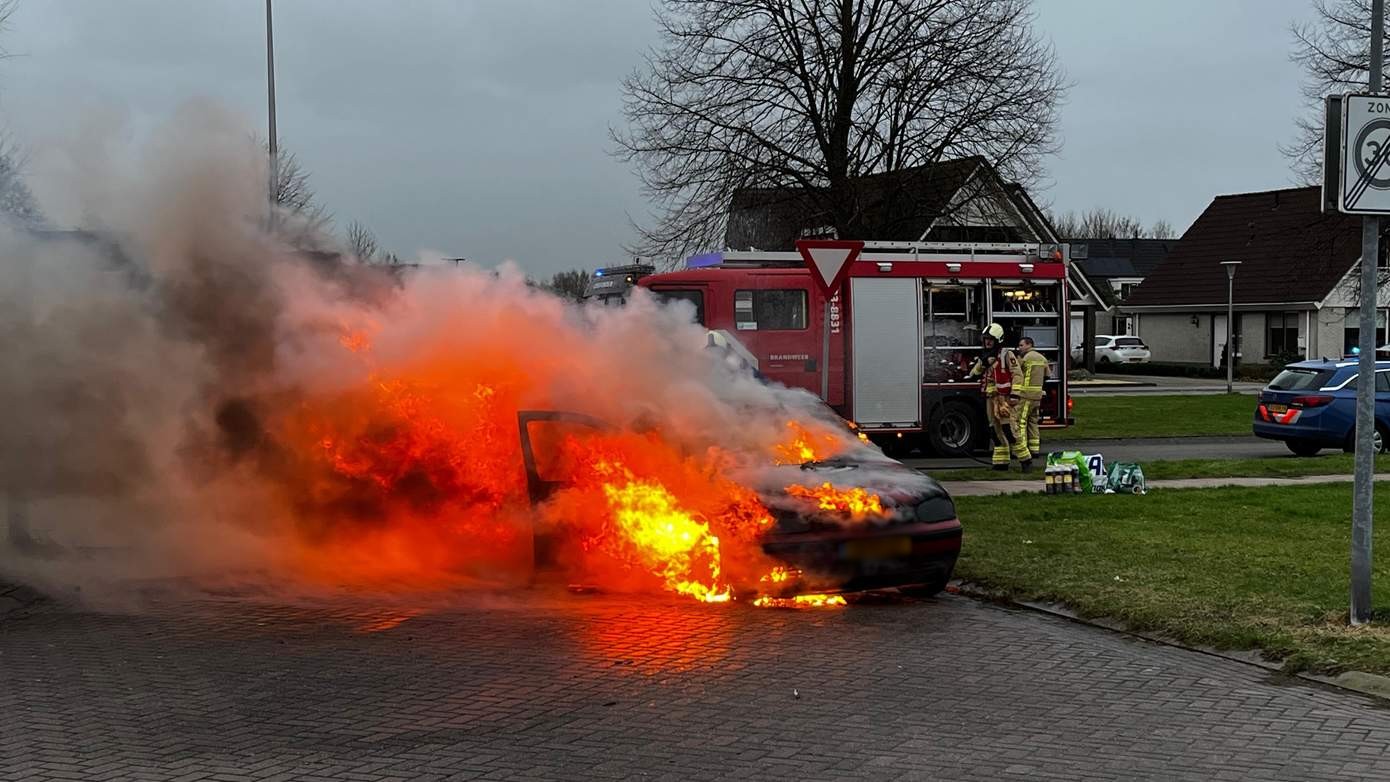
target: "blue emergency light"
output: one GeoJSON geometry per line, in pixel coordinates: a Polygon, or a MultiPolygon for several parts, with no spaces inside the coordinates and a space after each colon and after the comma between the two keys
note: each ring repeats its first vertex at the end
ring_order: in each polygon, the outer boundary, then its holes
{"type": "Polygon", "coordinates": [[[688,258],[684,264],[687,269],[703,268],[707,267],[720,265],[723,261],[722,252],[712,252],[708,253],[694,255],[688,258]]]}

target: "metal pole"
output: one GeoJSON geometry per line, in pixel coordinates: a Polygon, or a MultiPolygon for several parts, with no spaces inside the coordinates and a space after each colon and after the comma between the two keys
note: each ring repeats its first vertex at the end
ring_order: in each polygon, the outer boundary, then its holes
{"type": "Polygon", "coordinates": [[[268,176],[268,195],[271,206],[271,220],[273,225],[278,177],[278,139],[276,125],[276,109],[274,75],[274,57],[272,11],[272,0],[266,0],[266,31],[268,106],[268,131],[269,135],[268,146],[269,157],[268,176]]]}
{"type": "Polygon", "coordinates": [[[1233,343],[1233,286],[1234,274],[1228,270],[1228,298],[1226,340],[1226,372],[1227,376],[1226,389],[1227,394],[1233,393],[1233,367],[1235,359],[1235,351],[1233,343]]]}
{"type": "Polygon", "coordinates": [[[827,296],[824,303],[823,330],[822,330],[823,340],[821,362],[821,399],[829,404],[828,394],[829,378],[829,372],[828,367],[830,347],[830,305],[831,297],[827,296]]]}
{"type": "MultiPolygon", "coordinates": [[[[1350,621],[1354,626],[1371,620],[1371,580],[1374,449],[1374,406],[1376,342],[1376,313],[1378,305],[1377,269],[1379,253],[1379,217],[1366,215],[1363,220],[1360,296],[1359,354],[1356,405],[1356,430],[1351,557],[1350,621]]],[[[1380,92],[1382,88],[1384,0],[1372,0],[1369,88],[1372,93],[1380,92]]]]}

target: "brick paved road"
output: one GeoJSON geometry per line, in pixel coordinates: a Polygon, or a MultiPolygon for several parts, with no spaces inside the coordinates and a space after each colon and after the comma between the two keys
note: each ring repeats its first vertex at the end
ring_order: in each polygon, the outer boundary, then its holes
{"type": "Polygon", "coordinates": [[[44,604],[0,619],[0,780],[193,780],[660,779],[1390,779],[1390,712],[1342,692],[1275,682],[1258,669],[1125,638],[1046,617],[949,597],[936,602],[805,612],[560,595],[492,600],[482,604],[366,610],[342,605],[289,608],[221,602],[123,616],[95,615],[44,604]]]}

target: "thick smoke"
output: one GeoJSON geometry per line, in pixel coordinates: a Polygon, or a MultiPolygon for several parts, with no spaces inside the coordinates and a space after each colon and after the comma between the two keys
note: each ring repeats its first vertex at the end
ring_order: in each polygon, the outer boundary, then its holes
{"type": "Polygon", "coordinates": [[[588,463],[651,471],[693,494],[721,490],[711,507],[740,496],[731,483],[769,460],[796,419],[822,439],[850,448],[853,439],[825,420],[810,394],[762,384],[706,348],[706,334],[681,309],[665,309],[640,294],[625,308],[578,308],[528,286],[518,270],[415,269],[398,275],[293,247],[278,237],[293,235],[293,215],[268,216],[264,203],[265,166],[246,129],[216,109],[197,105],[181,112],[137,154],[123,156],[108,144],[84,144],[40,192],[59,195],[90,230],[79,233],[0,228],[0,444],[0,486],[7,503],[9,539],[0,542],[0,575],[51,589],[113,594],[143,583],[292,585],[523,579],[530,570],[529,530],[538,520],[527,502],[515,417],[518,410],[567,410],[591,416],[615,427],[610,454],[588,463]]]}

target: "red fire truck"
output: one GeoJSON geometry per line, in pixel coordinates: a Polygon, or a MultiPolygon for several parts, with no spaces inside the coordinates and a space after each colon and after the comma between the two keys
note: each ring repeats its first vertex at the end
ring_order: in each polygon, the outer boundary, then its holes
{"type": "Polygon", "coordinates": [[[1071,423],[1065,373],[1069,325],[1066,245],[865,243],[824,317],[825,300],[798,252],[722,252],[693,257],[682,271],[623,278],[626,284],[640,286],[665,299],[688,301],[702,326],[731,332],[757,358],[759,370],[766,378],[821,395],[842,416],[853,421],[891,454],[902,455],[920,447],[940,455],[962,455],[984,448],[987,434],[980,385],[966,374],[981,349],[980,333],[991,321],[1003,325],[1010,345],[1022,336],[1030,336],[1051,365],[1041,412],[1041,425],[1056,428],[1071,423]],[[828,366],[821,361],[826,324],[829,337],[828,366]]]}

